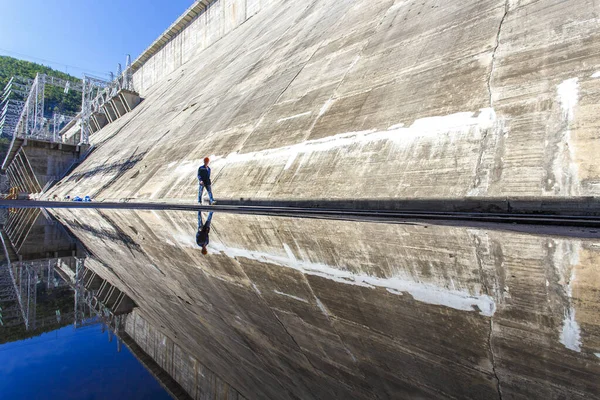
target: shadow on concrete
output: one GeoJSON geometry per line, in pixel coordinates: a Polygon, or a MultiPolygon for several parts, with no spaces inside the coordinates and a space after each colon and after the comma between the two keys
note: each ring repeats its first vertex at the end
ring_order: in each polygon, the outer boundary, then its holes
{"type": "Polygon", "coordinates": [[[519,214],[560,215],[585,216],[600,216],[600,198],[590,197],[564,198],[496,198],[436,199],[372,199],[360,200],[338,199],[286,200],[260,199],[243,199],[237,200],[217,198],[219,205],[315,208],[349,210],[390,211],[423,212],[431,213],[440,212],[519,214]]]}

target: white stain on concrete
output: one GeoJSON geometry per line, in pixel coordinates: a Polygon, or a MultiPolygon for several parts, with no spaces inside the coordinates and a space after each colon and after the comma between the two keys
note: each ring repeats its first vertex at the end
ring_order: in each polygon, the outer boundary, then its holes
{"type": "Polygon", "coordinates": [[[329,313],[323,304],[319,299],[315,297],[316,301],[318,307],[321,311],[326,317],[329,317],[329,313]]]}
{"type": "Polygon", "coordinates": [[[574,109],[578,102],[579,96],[579,82],[578,78],[572,78],[564,81],[558,85],[557,89],[558,97],[561,107],[563,114],[568,121],[572,121],[574,116],[574,109]]]}
{"type": "Polygon", "coordinates": [[[262,294],[258,287],[257,288],[256,284],[252,283],[252,285],[254,289],[257,293],[257,294],[261,295],[262,294]]]}
{"type": "Polygon", "coordinates": [[[576,162],[575,150],[571,138],[570,126],[574,119],[575,111],[579,98],[579,82],[578,78],[573,78],[563,81],[557,88],[557,95],[566,128],[563,134],[562,140],[558,143],[557,156],[554,161],[553,170],[556,181],[553,186],[558,193],[562,195],[579,195],[578,174],[578,166],[576,162]]]}
{"type": "Polygon", "coordinates": [[[312,111],[307,111],[309,112],[306,112],[283,118],[280,119],[276,122],[279,123],[290,120],[300,118],[304,116],[308,116],[308,115],[312,114],[312,111]]]}
{"type": "Polygon", "coordinates": [[[392,294],[409,294],[416,300],[424,303],[442,306],[465,311],[476,311],[485,316],[493,316],[496,310],[495,300],[486,294],[472,294],[464,290],[453,290],[441,287],[431,283],[418,282],[402,277],[383,278],[362,274],[358,274],[321,263],[295,259],[284,256],[249,250],[229,247],[222,244],[213,242],[212,247],[208,251],[214,254],[223,254],[233,258],[240,257],[290,268],[300,271],[305,274],[322,277],[340,283],[368,288],[374,288],[379,287],[387,289],[392,294]]]}
{"type": "Polygon", "coordinates": [[[417,120],[409,127],[401,127],[397,124],[398,128],[381,131],[369,130],[343,133],[320,139],[305,141],[294,145],[271,149],[245,153],[232,153],[217,162],[226,164],[242,163],[254,161],[277,160],[285,161],[285,169],[289,169],[298,155],[332,151],[336,149],[361,146],[380,141],[387,141],[399,147],[409,147],[419,138],[430,138],[434,140],[442,135],[451,138],[469,134],[473,129],[481,131],[496,123],[496,115],[493,109],[487,108],[474,112],[464,112],[443,116],[428,117],[417,120]]]}
{"type": "Polygon", "coordinates": [[[286,244],[283,244],[284,249],[289,258],[293,260],[296,260],[296,257],[295,257],[293,252],[290,247],[286,244]]]}
{"type": "Polygon", "coordinates": [[[599,71],[595,72],[595,73],[591,75],[591,78],[600,78],[600,71],[599,71]]]}
{"type": "Polygon", "coordinates": [[[362,57],[359,55],[358,54],[348,68],[346,72],[346,75],[353,69],[360,59],[362,57]]]}
{"type": "Polygon", "coordinates": [[[479,110],[480,112],[477,118],[478,120],[479,128],[484,129],[492,129],[495,125],[497,120],[497,116],[493,108],[484,108],[479,110]]]}
{"type": "Polygon", "coordinates": [[[293,164],[298,155],[298,152],[294,152],[296,153],[291,153],[287,160],[287,161],[284,167],[284,170],[288,170],[293,164]]]}
{"type": "Polygon", "coordinates": [[[579,325],[575,319],[575,310],[572,308],[565,313],[565,317],[563,321],[563,328],[560,337],[560,341],[566,348],[577,352],[581,352],[581,330],[579,325]]]}
{"type": "Polygon", "coordinates": [[[402,128],[406,125],[403,123],[399,123],[394,125],[393,125],[388,128],[388,130],[395,130],[401,128],[402,128]]]}
{"type": "Polygon", "coordinates": [[[323,105],[320,110],[318,116],[320,117],[326,113],[335,101],[334,99],[328,99],[323,105]]]}
{"type": "Polygon", "coordinates": [[[559,241],[555,243],[554,264],[559,277],[559,283],[563,288],[568,303],[565,309],[562,329],[560,333],[560,341],[566,348],[577,352],[581,352],[581,329],[576,319],[576,314],[574,306],[572,304],[572,290],[576,278],[575,273],[575,268],[579,263],[580,244],[575,245],[571,242],[559,241]]]}
{"type": "Polygon", "coordinates": [[[309,303],[309,301],[303,298],[302,298],[289,294],[276,290],[274,290],[274,293],[299,301],[306,303],[309,303]]]}

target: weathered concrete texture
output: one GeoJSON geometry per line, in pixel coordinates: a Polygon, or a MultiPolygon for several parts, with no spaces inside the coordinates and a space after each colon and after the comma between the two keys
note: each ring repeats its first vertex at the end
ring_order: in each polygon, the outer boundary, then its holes
{"type": "MultiPolygon", "coordinates": [[[[207,48],[260,11],[278,0],[204,0],[194,2],[202,6],[209,5],[201,13],[193,18],[181,32],[173,37],[166,31],[157,41],[165,40],[169,41],[159,50],[147,55],[146,52],[152,51],[149,47],[141,58],[151,57],[138,67],[138,59],[133,65],[135,72],[133,76],[134,87],[140,94],[145,95],[153,85],[157,83],[195,57],[198,53],[207,48]]],[[[194,5],[187,11],[195,14],[194,5]]]]}
{"type": "Polygon", "coordinates": [[[101,107],[104,113],[104,114],[97,113],[92,115],[91,126],[92,133],[95,133],[107,124],[115,121],[134,109],[141,102],[141,98],[137,93],[127,90],[121,90],[105,102],[101,107]]]}
{"type": "MultiPolygon", "coordinates": [[[[71,126],[61,132],[61,138],[62,142],[67,144],[76,145],[81,142],[81,130],[80,119],[73,121],[71,126]]],[[[106,117],[102,114],[104,119],[100,118],[98,121],[103,123],[102,127],[106,125],[106,117]]]]}
{"type": "Polygon", "coordinates": [[[152,375],[168,393],[173,400],[189,400],[193,398],[182,388],[180,384],[176,381],[160,366],[156,363],[152,356],[147,353],[128,335],[122,332],[121,331],[120,338],[129,350],[143,367],[152,374],[152,375]]]}
{"type": "Polygon", "coordinates": [[[599,279],[597,270],[600,242],[457,227],[384,224],[216,214],[213,218],[208,255],[203,257],[195,241],[197,218],[195,213],[151,211],[101,211],[64,209],[55,211],[92,253],[89,265],[98,269],[139,304],[139,311],[151,325],[248,398],[473,398],[573,399],[598,398],[600,365],[599,279]]]}
{"type": "Polygon", "coordinates": [[[98,150],[55,192],[62,195],[87,192],[98,198],[193,201],[197,191],[196,170],[205,155],[212,156],[216,198],[289,200],[306,199],[396,199],[417,198],[452,199],[516,196],[595,196],[599,194],[595,133],[600,85],[596,69],[600,62],[599,4],[590,0],[560,1],[472,1],[340,0],[280,1],[269,6],[229,33],[222,23],[199,28],[203,20],[225,18],[230,2],[218,1],[188,29],[144,66],[143,75],[156,76],[156,83],[144,93],[145,103],[95,135],[98,150]],[[174,49],[187,46],[202,48],[185,59],[174,49]],[[201,30],[210,37],[208,48],[198,44],[201,30]]]}
{"type": "Polygon", "coordinates": [[[136,310],[127,316],[125,331],[135,342],[147,354],[170,376],[177,381],[189,396],[193,399],[235,400],[244,398],[236,390],[204,366],[195,355],[190,354],[153,326],[136,310]]]}
{"type": "Polygon", "coordinates": [[[91,115],[90,125],[91,133],[94,133],[98,131],[108,124],[108,119],[106,115],[101,113],[95,113],[91,115]]]}

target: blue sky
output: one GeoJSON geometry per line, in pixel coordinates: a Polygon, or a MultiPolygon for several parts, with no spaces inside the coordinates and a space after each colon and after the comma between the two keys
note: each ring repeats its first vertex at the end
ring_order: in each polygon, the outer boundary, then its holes
{"type": "Polygon", "coordinates": [[[118,62],[124,65],[127,53],[134,59],[147,47],[195,1],[191,0],[4,0],[0,0],[0,54],[37,62],[79,77],[85,72],[106,78],[109,71],[115,71],[118,62]]]}

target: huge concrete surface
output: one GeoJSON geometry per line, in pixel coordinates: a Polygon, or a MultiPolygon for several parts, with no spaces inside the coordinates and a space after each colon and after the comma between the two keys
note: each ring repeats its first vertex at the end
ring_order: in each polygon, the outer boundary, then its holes
{"type": "MultiPolygon", "coordinates": [[[[301,1],[275,1],[210,46],[187,47],[189,60],[165,76],[163,68],[139,107],[91,137],[97,151],[48,195],[90,195],[98,199],[193,202],[197,195],[196,171],[205,155],[212,158],[215,196],[219,199],[283,201],[309,199],[332,200],[357,200],[446,199],[524,197],[564,198],[598,196],[600,189],[597,130],[600,77],[599,3],[589,0],[558,1],[450,0],[319,0],[301,1]]],[[[159,53],[163,61],[168,52],[159,53]]]]}
{"type": "MultiPolygon", "coordinates": [[[[496,231],[492,229],[297,219],[280,217],[214,214],[206,257],[196,243],[197,213],[180,211],[96,210],[60,209],[54,213],[81,240],[91,255],[84,263],[122,290],[140,306],[136,312],[153,327],[148,349],[156,348],[156,357],[172,357],[162,351],[166,338],[180,348],[177,362],[192,362],[216,375],[248,399],[418,398],[503,399],[599,399],[600,331],[597,263],[600,256],[598,241],[496,231]]],[[[184,376],[182,385],[193,392],[195,379],[184,376]]]]}

